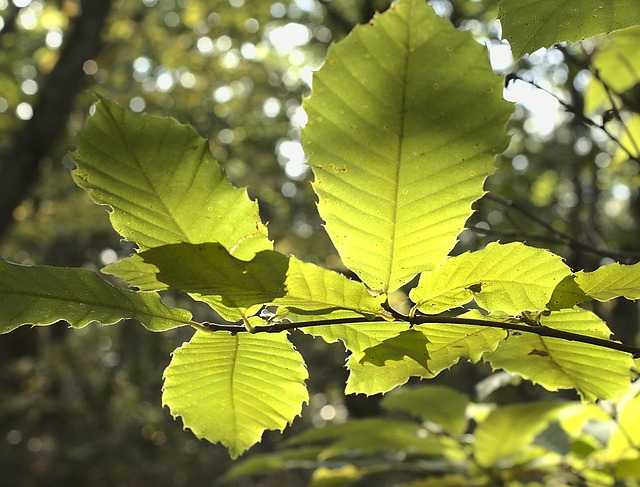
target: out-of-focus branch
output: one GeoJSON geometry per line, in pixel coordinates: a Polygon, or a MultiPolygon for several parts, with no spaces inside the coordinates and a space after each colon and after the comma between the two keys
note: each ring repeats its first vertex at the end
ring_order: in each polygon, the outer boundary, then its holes
{"type": "Polygon", "coordinates": [[[549,223],[524,206],[516,202],[495,195],[487,194],[485,198],[499,204],[508,209],[513,209],[528,219],[534,222],[543,228],[547,232],[542,234],[528,232],[518,229],[507,230],[493,229],[488,229],[477,227],[470,227],[469,229],[476,232],[491,235],[516,238],[562,244],[574,249],[585,251],[603,257],[609,257],[623,262],[628,264],[640,261],[640,252],[619,251],[594,245],[590,243],[582,241],[567,233],[556,229],[549,223]]]}
{"type": "Polygon", "coordinates": [[[111,0],[84,0],[81,5],[81,12],[67,36],[58,61],[48,76],[42,81],[38,100],[34,107],[32,118],[25,122],[15,138],[12,146],[0,158],[0,235],[2,235],[13,221],[13,209],[22,201],[31,185],[37,180],[39,163],[49,152],[64,131],[77,94],[82,88],[85,78],[83,66],[86,61],[96,57],[102,48],[101,33],[112,4],[111,0]]]}

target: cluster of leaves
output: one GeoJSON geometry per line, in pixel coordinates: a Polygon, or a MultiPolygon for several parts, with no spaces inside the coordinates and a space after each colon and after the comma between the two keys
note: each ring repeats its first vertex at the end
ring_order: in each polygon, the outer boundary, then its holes
{"type": "MultiPolygon", "coordinates": [[[[493,167],[494,156],[508,146],[504,128],[513,108],[502,99],[502,81],[492,73],[484,50],[469,33],[459,32],[419,0],[402,0],[331,48],[323,68],[314,75],[312,96],[304,101],[308,120],[302,139],[314,176],[320,216],[345,265],[357,275],[360,281],[274,251],[254,201],[230,184],[202,138],[174,120],[135,115],[106,100],[100,101],[78,140],[73,178],[96,203],[109,206],[113,229],[137,246],[137,254],[104,268],[102,272],[122,279],[140,291],[116,288],[90,270],[17,265],[0,261],[1,333],[6,333],[24,324],[47,325],[62,319],[79,328],[95,321],[108,325],[132,317],[154,332],[190,325],[197,330],[192,339],[176,350],[164,376],[163,402],[199,437],[225,444],[234,458],[259,441],[265,430],[283,430],[300,412],[307,399],[305,361],[291,344],[286,333],[296,328],[330,342],[341,341],[349,352],[347,393],[384,394],[414,377],[431,378],[466,357],[521,376],[552,390],[576,389],[585,401],[620,398],[630,388],[635,349],[609,340],[610,330],[598,316],[579,305],[585,302],[640,298],[640,265],[609,264],[593,272],[574,272],[556,254],[519,243],[489,245],[479,251],[449,256],[493,167]],[[165,306],[158,293],[167,290],[182,292],[207,305],[230,324],[197,322],[188,310],[165,306]]],[[[525,44],[526,29],[507,34],[517,53],[564,39],[537,37],[525,44]]],[[[609,24],[565,35],[570,40],[638,23],[631,14],[609,24]]],[[[539,412],[528,441],[566,406],[556,403],[539,412]]],[[[495,467],[503,457],[488,447],[473,459],[481,467],[495,467]]],[[[508,9],[528,2],[503,1],[501,16],[507,31],[511,19],[522,17],[508,9]]],[[[435,439],[432,454],[441,455],[444,447],[435,439]]],[[[461,435],[467,428],[466,422],[454,432],[461,435]]]]}
{"type": "Polygon", "coordinates": [[[239,463],[225,477],[226,482],[242,477],[293,469],[312,470],[310,486],[349,485],[364,478],[373,479],[425,476],[425,480],[394,484],[409,487],[488,485],[504,485],[512,479],[526,479],[539,485],[612,485],[612,479],[637,477],[640,465],[636,439],[640,431],[636,418],[640,410],[640,399],[630,394],[617,405],[607,403],[599,405],[568,401],[552,401],[513,404],[497,408],[494,404],[471,402],[467,396],[446,386],[424,385],[417,387],[405,388],[384,397],[381,404],[388,417],[351,420],[344,424],[332,424],[321,429],[309,430],[283,442],[281,451],[252,457],[239,463]]]}

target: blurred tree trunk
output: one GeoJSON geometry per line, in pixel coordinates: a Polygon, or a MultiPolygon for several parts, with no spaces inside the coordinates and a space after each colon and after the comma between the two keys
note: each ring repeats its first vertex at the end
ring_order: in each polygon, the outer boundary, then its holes
{"type": "Polygon", "coordinates": [[[38,177],[39,163],[51,150],[64,131],[77,94],[81,89],[85,81],[83,66],[86,61],[96,57],[102,48],[101,33],[112,4],[111,0],[82,0],[81,5],[81,12],[66,35],[59,59],[50,73],[42,80],[38,100],[33,109],[33,117],[25,122],[16,136],[12,147],[0,157],[0,237],[4,234],[13,221],[13,211],[20,203],[38,177]]]}

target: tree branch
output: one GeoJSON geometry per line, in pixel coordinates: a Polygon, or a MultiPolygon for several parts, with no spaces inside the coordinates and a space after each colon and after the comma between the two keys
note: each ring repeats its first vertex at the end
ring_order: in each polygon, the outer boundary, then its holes
{"type": "Polygon", "coordinates": [[[515,210],[542,227],[550,233],[550,235],[545,235],[525,232],[518,230],[504,230],[486,229],[475,227],[469,227],[470,230],[500,236],[513,237],[517,237],[553,243],[558,243],[566,245],[571,248],[583,250],[599,256],[623,260],[627,263],[634,263],[640,261],[640,252],[624,251],[618,251],[607,248],[601,247],[582,241],[567,233],[556,229],[549,223],[522,205],[512,200],[508,200],[496,195],[486,194],[485,198],[495,202],[507,208],[515,210]]]}
{"type": "Polygon", "coordinates": [[[73,28],[68,33],[58,61],[51,72],[42,82],[38,100],[34,108],[32,118],[26,122],[15,138],[13,146],[0,159],[0,236],[13,221],[13,210],[22,201],[28,189],[37,179],[40,161],[49,153],[63,131],[73,107],[73,103],[85,80],[83,69],[84,63],[98,54],[102,46],[101,33],[111,6],[111,0],[84,0],[81,5],[82,13],[75,21],[73,28]]]}
{"type": "MultiPolygon", "coordinates": [[[[527,324],[459,317],[441,316],[427,316],[423,315],[410,317],[391,311],[395,319],[394,323],[406,323],[409,328],[431,324],[441,324],[464,325],[498,328],[508,331],[531,333],[539,336],[559,339],[587,344],[631,354],[635,358],[640,357],[640,348],[609,340],[556,329],[537,324],[534,326],[527,324]]],[[[354,324],[374,322],[389,323],[391,322],[379,317],[368,319],[364,317],[341,318],[299,322],[290,322],[282,321],[272,324],[253,327],[251,333],[274,333],[318,326],[327,326],[343,324],[354,324]]],[[[211,332],[226,331],[234,334],[238,333],[249,332],[243,324],[221,324],[205,322],[196,327],[201,331],[211,332]]]]}
{"type": "MultiPolygon", "coordinates": [[[[506,79],[507,85],[510,81],[517,80],[522,81],[554,97],[558,102],[566,111],[575,115],[585,126],[592,127],[599,129],[605,133],[607,137],[624,151],[628,158],[637,162],[640,163],[640,156],[635,155],[626,147],[622,143],[619,138],[609,131],[606,125],[606,120],[605,118],[601,124],[583,114],[572,105],[559,98],[559,96],[543,87],[534,81],[526,80],[514,73],[511,73],[506,79]]],[[[617,113],[617,108],[614,103],[613,107],[614,113],[617,113]]],[[[596,73],[596,78],[602,81],[596,73]]],[[[607,90],[609,97],[611,93],[607,90]]]]}

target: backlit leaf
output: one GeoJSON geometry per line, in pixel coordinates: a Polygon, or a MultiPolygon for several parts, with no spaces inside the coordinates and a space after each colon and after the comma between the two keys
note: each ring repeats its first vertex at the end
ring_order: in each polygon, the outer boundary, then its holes
{"type": "Polygon", "coordinates": [[[168,406],[174,417],[181,416],[186,427],[191,429],[196,436],[225,445],[234,459],[260,440],[265,430],[282,430],[301,412],[302,404],[308,401],[308,394],[304,384],[307,374],[303,359],[294,349],[284,333],[276,334],[257,334],[241,333],[234,335],[219,332],[210,334],[196,333],[190,341],[174,351],[172,360],[164,374],[163,403],[168,406]]]}
{"type": "Polygon", "coordinates": [[[636,0],[616,0],[609,2],[598,0],[551,0],[547,1],[531,0],[499,0],[499,14],[505,37],[511,45],[515,60],[527,53],[531,53],[542,47],[549,47],[557,42],[568,41],[574,42],[587,38],[640,24],[640,11],[636,0]]]}
{"type": "MultiPolygon", "coordinates": [[[[619,31],[607,36],[601,36],[596,39],[597,47],[594,51],[591,60],[593,68],[597,70],[600,77],[614,93],[623,93],[633,88],[638,82],[638,73],[640,73],[640,57],[636,55],[640,47],[640,26],[619,31]]],[[[599,80],[593,78],[588,87],[585,94],[585,113],[592,113],[598,110],[612,109],[610,100],[605,88],[599,80]]],[[[628,142],[624,145],[629,148],[634,148],[628,142]]]]}
{"type": "Polygon", "coordinates": [[[319,197],[319,211],[326,223],[326,228],[344,262],[372,289],[392,292],[421,272],[435,269],[451,250],[471,211],[471,203],[483,195],[483,181],[494,170],[493,157],[507,146],[503,127],[513,108],[502,99],[501,81],[492,73],[485,50],[466,32],[459,32],[445,19],[439,17],[421,0],[405,0],[394,4],[386,13],[377,16],[367,25],[357,27],[347,38],[331,47],[324,65],[314,76],[312,95],[304,103],[309,120],[303,132],[303,143],[315,176],[314,189],[319,197]]]}
{"type": "Polygon", "coordinates": [[[514,315],[524,310],[535,311],[544,310],[558,284],[572,273],[560,257],[548,251],[526,246],[520,243],[501,244],[491,243],[484,249],[476,252],[468,253],[447,259],[442,266],[434,271],[421,274],[419,285],[410,292],[410,297],[417,305],[419,310],[427,314],[436,314],[467,303],[473,298],[480,307],[490,311],[500,311],[514,315]]]}
{"type": "Polygon", "coordinates": [[[547,427],[550,421],[554,420],[563,409],[573,407],[573,403],[553,402],[543,402],[539,401],[534,404],[520,404],[503,406],[491,412],[487,418],[479,424],[475,431],[474,454],[476,460],[481,467],[489,467],[499,465],[499,461],[518,455],[533,442],[535,436],[547,427]]]}
{"type": "Polygon", "coordinates": [[[246,190],[232,187],[221,168],[210,154],[207,141],[198,136],[193,129],[172,119],[133,114],[106,100],[102,100],[95,105],[95,112],[89,119],[85,128],[78,136],[78,149],[73,158],[78,167],[73,172],[74,181],[85,189],[96,203],[112,207],[110,216],[113,227],[124,237],[145,249],[176,242],[220,242],[229,252],[240,257],[250,257],[260,250],[273,248],[267,237],[266,227],[259,221],[257,204],[249,199],[246,190]]]}
{"type": "MultiPolygon", "coordinates": [[[[503,329],[470,325],[455,325],[443,323],[413,326],[411,335],[406,334],[406,329],[386,337],[382,334],[367,337],[371,346],[354,351],[347,361],[347,366],[350,372],[346,389],[346,393],[360,393],[370,395],[387,392],[405,383],[412,377],[432,378],[442,371],[456,364],[461,357],[467,357],[473,362],[477,362],[484,352],[495,350],[498,344],[507,335],[503,329]],[[423,336],[419,339],[412,336],[417,333],[423,336]],[[411,336],[413,340],[406,340],[411,336]]],[[[471,311],[461,316],[476,319],[484,318],[478,311],[471,311]]]]}
{"type": "MultiPolygon", "coordinates": [[[[593,345],[555,338],[542,337],[532,333],[512,333],[507,340],[503,341],[493,353],[487,354],[484,358],[489,361],[494,369],[500,368],[519,375],[552,391],[563,389],[576,389],[586,401],[593,401],[597,399],[613,399],[628,387],[630,382],[630,371],[633,361],[629,354],[593,345]]],[[[541,316],[541,323],[548,327],[605,339],[609,339],[611,332],[603,321],[593,313],[579,308],[551,312],[550,316],[541,316]]]]}
{"type": "Polygon", "coordinates": [[[188,311],[165,306],[156,293],[138,293],[113,287],[93,272],[86,269],[75,269],[44,266],[23,266],[0,260],[0,308],[4,314],[0,324],[0,333],[7,333],[24,324],[39,325],[49,325],[60,320],[66,321],[75,328],[81,328],[94,321],[107,325],[129,318],[137,320],[151,331],[163,331],[188,324],[191,316],[188,311]]]}
{"type": "Polygon", "coordinates": [[[578,272],[576,275],[576,282],[587,295],[599,301],[607,301],[621,296],[631,300],[635,300],[640,299],[640,263],[632,265],[622,265],[617,263],[613,263],[608,265],[603,266],[592,272],[578,272]]]}

